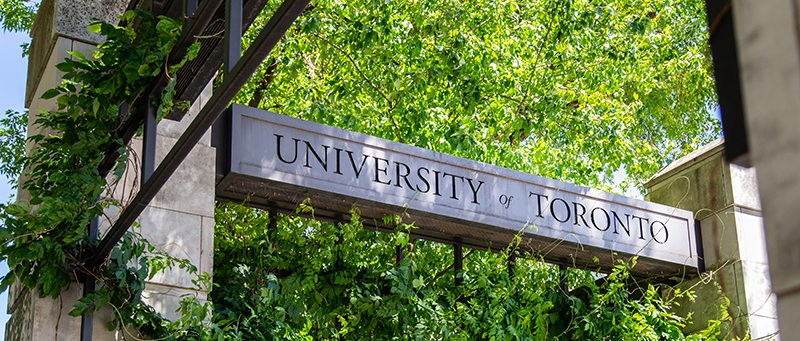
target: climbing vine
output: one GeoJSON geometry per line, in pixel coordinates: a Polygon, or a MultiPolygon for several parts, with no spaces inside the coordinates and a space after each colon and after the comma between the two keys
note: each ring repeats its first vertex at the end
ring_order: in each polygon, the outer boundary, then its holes
{"type": "Polygon", "coordinates": [[[214,289],[211,293],[217,323],[231,328],[228,335],[235,339],[270,340],[292,339],[397,340],[691,340],[717,339],[718,324],[688,337],[680,329],[690,322],[670,311],[676,296],[691,295],[691,292],[634,281],[629,274],[636,261],[621,261],[601,281],[587,269],[569,269],[567,277],[568,292],[564,291],[559,268],[531,255],[517,257],[513,277],[508,270],[508,256],[515,251],[513,246],[498,252],[472,251],[466,252],[462,286],[455,285],[455,271],[446,265],[452,261],[452,246],[407,238],[404,232],[414,227],[399,222],[399,233],[387,234],[364,228],[354,208],[352,221],[332,223],[285,215],[273,215],[237,204],[219,204],[216,213],[214,289]],[[406,256],[397,260],[395,249],[399,245],[406,256]],[[665,290],[674,295],[669,299],[661,299],[665,290]]]}
{"type": "MultiPolygon", "coordinates": [[[[26,173],[21,185],[31,199],[2,206],[3,227],[0,231],[0,259],[7,261],[10,271],[0,283],[0,290],[5,290],[16,281],[27,288],[35,289],[40,297],[57,297],[70,283],[86,275],[97,277],[104,286],[98,293],[78,304],[72,314],[92,311],[110,303],[122,311],[136,306],[146,279],[160,269],[171,266],[192,267],[188,263],[167,257],[140,238],[130,235],[114,250],[105,264],[97,271],[83,267],[87,257],[84,253],[92,244],[88,238],[88,223],[111,206],[123,207],[127,204],[105,196],[124,173],[129,152],[117,132],[130,113],[122,109],[124,103],[135,104],[143,102],[142,93],[155,76],[164,72],[173,73],[184,63],[195,56],[199,46],[193,46],[183,61],[176,65],[165,65],[165,61],[180,34],[180,22],[164,17],[155,18],[144,10],[126,12],[121,19],[129,25],[117,26],[101,22],[93,23],[89,29],[105,36],[106,40],[91,57],[76,51],[69,52],[74,58],[65,60],[56,66],[64,74],[62,86],[44,92],[42,99],[54,99],[58,110],[36,113],[35,131],[29,139],[37,146],[24,161],[26,173]],[[97,167],[108,150],[117,150],[120,154],[112,174],[107,178],[100,176],[97,167]],[[132,24],[137,16],[141,21],[136,27],[132,24]]],[[[175,80],[173,76],[164,93],[155,102],[160,114],[165,115],[173,107],[172,92],[175,80]]]]}

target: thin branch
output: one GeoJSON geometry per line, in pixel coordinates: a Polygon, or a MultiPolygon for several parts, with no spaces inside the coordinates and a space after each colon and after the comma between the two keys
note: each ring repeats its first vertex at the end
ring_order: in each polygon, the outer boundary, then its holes
{"type": "MultiPolygon", "coordinates": [[[[429,286],[446,273],[451,269],[453,268],[454,264],[451,264],[446,268],[434,277],[426,286],[429,286]]],[[[467,259],[476,249],[471,249],[462,259],[462,261],[467,259]]]]}
{"type": "Polygon", "coordinates": [[[403,142],[400,132],[399,126],[396,121],[392,112],[395,107],[396,107],[397,103],[392,103],[392,101],[372,82],[370,78],[368,78],[358,65],[356,61],[350,56],[350,54],[340,47],[323,37],[317,34],[312,32],[311,35],[325,42],[335,49],[341,53],[352,63],[356,70],[369,85],[382,97],[386,100],[390,107],[388,111],[389,117],[393,124],[395,129],[395,134],[399,141],[403,142]]]}

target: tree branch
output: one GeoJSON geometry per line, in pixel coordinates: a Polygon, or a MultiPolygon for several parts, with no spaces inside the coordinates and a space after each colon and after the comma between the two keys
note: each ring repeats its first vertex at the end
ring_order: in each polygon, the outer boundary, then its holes
{"type": "Polygon", "coordinates": [[[397,138],[401,143],[403,140],[400,134],[400,130],[398,125],[392,113],[393,109],[396,107],[396,103],[392,103],[388,96],[381,91],[365,74],[360,68],[354,59],[345,51],[342,48],[321,36],[317,34],[312,32],[311,35],[325,42],[341,53],[352,63],[356,70],[369,85],[382,97],[386,100],[390,107],[388,111],[389,117],[393,124],[395,129],[395,134],[397,138]]]}

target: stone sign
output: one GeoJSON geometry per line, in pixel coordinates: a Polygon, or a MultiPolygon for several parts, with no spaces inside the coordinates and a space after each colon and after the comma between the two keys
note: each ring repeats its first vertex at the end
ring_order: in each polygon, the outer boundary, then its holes
{"type": "Polygon", "coordinates": [[[591,189],[358,133],[234,104],[214,129],[214,140],[218,150],[218,198],[232,200],[248,200],[256,205],[292,210],[300,203],[307,202],[319,217],[346,219],[354,205],[359,209],[363,220],[377,228],[391,229],[382,225],[382,218],[389,214],[407,215],[405,222],[414,222],[413,234],[432,240],[461,243],[472,247],[502,249],[519,236],[520,246],[557,262],[611,267],[616,256],[639,255],[641,275],[661,276],[681,273],[697,267],[698,258],[693,214],[688,211],[591,189]]]}

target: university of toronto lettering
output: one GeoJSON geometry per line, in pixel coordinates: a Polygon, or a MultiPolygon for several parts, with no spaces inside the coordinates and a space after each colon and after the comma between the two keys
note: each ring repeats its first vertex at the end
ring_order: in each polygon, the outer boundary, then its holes
{"type": "Polygon", "coordinates": [[[304,154],[305,163],[301,167],[312,168],[316,167],[323,172],[328,172],[329,157],[329,150],[332,150],[334,155],[331,173],[344,176],[343,169],[348,175],[358,179],[364,171],[364,167],[368,164],[366,178],[373,182],[388,186],[408,189],[412,192],[440,196],[444,193],[452,200],[461,200],[466,195],[472,204],[480,205],[478,194],[485,182],[463,176],[449,173],[422,166],[418,166],[413,169],[406,163],[390,160],[372,155],[364,154],[354,155],[354,151],[324,145],[314,146],[308,141],[302,141],[293,137],[294,146],[285,151],[281,147],[281,142],[283,135],[274,134],[276,138],[275,151],[277,158],[285,164],[294,164],[297,160],[300,153],[304,154]],[[292,154],[291,161],[282,153],[292,154]],[[322,157],[315,148],[322,150],[322,157]],[[312,155],[316,162],[310,162],[312,155]],[[301,142],[305,148],[299,147],[301,142]],[[342,166],[343,158],[346,165],[342,166]],[[346,157],[341,157],[344,151],[346,157]]]}
{"type": "MultiPolygon", "coordinates": [[[[405,163],[367,154],[357,154],[353,151],[328,145],[314,145],[309,141],[291,137],[289,145],[282,143],[285,135],[273,134],[275,136],[274,153],[278,160],[285,164],[308,168],[313,171],[353,177],[357,180],[362,176],[377,184],[396,187],[400,190],[405,189],[420,196],[430,195],[437,196],[445,196],[453,200],[468,200],[471,204],[480,205],[479,194],[485,182],[462,175],[453,174],[435,169],[431,166],[410,166],[405,163]]],[[[551,219],[561,224],[571,224],[618,235],[622,232],[624,236],[646,240],[650,239],[659,244],[665,244],[669,238],[669,230],[665,223],[655,219],[605,209],[601,207],[587,207],[579,202],[570,202],[558,197],[550,198],[546,195],[530,192],[528,198],[533,201],[531,216],[551,219]]],[[[510,206],[510,196],[508,202],[506,206],[510,206]]]]}
{"type": "Polygon", "coordinates": [[[353,204],[372,207],[374,212],[408,212],[411,220],[425,218],[416,224],[419,228],[435,232],[439,239],[447,239],[449,233],[462,233],[453,239],[469,238],[488,247],[501,248],[506,245],[490,245],[491,241],[509,240],[491,237],[493,233],[521,234],[539,241],[537,245],[557,244],[579,250],[587,247],[643,257],[684,267],[696,268],[698,257],[695,248],[694,220],[691,212],[612,194],[437,152],[243,106],[233,105],[232,109],[229,154],[229,172],[218,186],[218,195],[235,192],[234,186],[283,188],[285,195],[264,194],[266,200],[297,204],[307,197],[337,203],[324,208],[346,214],[353,204]],[[244,185],[246,181],[265,185],[244,185]]]}

